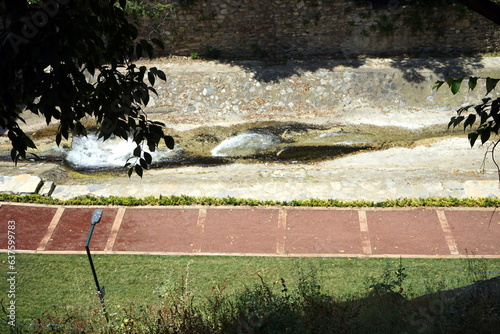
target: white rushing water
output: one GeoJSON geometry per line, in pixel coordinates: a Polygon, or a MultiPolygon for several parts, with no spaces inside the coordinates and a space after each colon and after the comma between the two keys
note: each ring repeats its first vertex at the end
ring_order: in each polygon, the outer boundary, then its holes
{"type": "MultiPolygon", "coordinates": [[[[67,151],[65,159],[74,166],[88,168],[119,167],[123,167],[129,158],[133,156],[133,151],[137,145],[131,140],[126,141],[120,138],[106,140],[98,139],[95,134],[89,134],[87,137],[83,136],[75,136],[72,140],[72,145],[69,151],[67,151]]],[[[159,151],[151,152],[145,148],[145,151],[150,153],[154,161],[174,155],[172,151],[159,151]]]]}
{"type": "Polygon", "coordinates": [[[249,133],[243,133],[223,140],[222,142],[211,151],[212,156],[217,157],[235,157],[248,156],[262,152],[275,146],[280,140],[275,136],[267,134],[249,133]]]}

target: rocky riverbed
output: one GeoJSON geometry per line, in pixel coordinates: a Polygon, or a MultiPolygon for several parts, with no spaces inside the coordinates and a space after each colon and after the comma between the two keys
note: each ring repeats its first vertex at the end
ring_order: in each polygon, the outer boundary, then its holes
{"type": "MultiPolygon", "coordinates": [[[[33,175],[56,185],[51,196],[62,198],[85,194],[100,196],[117,195],[145,196],[154,195],[226,196],[283,200],[312,198],[363,199],[380,200],[402,197],[446,196],[463,197],[495,196],[499,195],[497,171],[490,158],[484,159],[487,147],[470,148],[462,131],[449,132],[446,125],[457,105],[477,101],[479,95],[463,92],[454,97],[444,89],[437,92],[432,90],[433,82],[447,74],[478,75],[499,75],[500,61],[496,58],[463,60],[365,60],[353,61],[325,60],[317,62],[289,62],[278,64],[267,64],[260,62],[211,62],[186,59],[167,59],[146,64],[164,69],[168,80],[157,87],[159,95],[147,109],[149,118],[166,122],[168,133],[176,137],[177,147],[173,152],[161,147],[157,168],[146,172],[144,178],[127,178],[124,171],[115,171],[116,167],[79,166],[68,159],[68,153],[75,148],[75,140],[63,143],[61,148],[55,147],[51,136],[42,119],[30,116],[25,130],[34,134],[39,147],[38,156],[15,167],[7,160],[0,165],[0,173],[5,181],[16,174],[33,175]]],[[[87,152],[81,161],[97,161],[99,154],[82,144],[87,152]]],[[[8,157],[8,140],[4,136],[0,140],[0,154],[8,157]]],[[[10,179],[10,188],[2,191],[16,192],[10,179]]]]}

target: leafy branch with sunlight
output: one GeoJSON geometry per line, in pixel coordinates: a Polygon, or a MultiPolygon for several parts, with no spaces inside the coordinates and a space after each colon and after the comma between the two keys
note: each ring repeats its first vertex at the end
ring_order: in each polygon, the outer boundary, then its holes
{"type": "Polygon", "coordinates": [[[173,138],[164,134],[164,123],[149,120],[143,109],[147,106],[151,95],[157,93],[153,87],[157,79],[166,80],[165,73],[155,67],[137,66],[133,62],[144,56],[153,57],[153,43],[162,49],[163,45],[159,39],[137,41],[138,29],[128,21],[125,12],[126,0],[91,0],[81,1],[59,0],[6,0],[0,4],[0,120],[0,131],[6,132],[12,144],[11,156],[14,161],[25,159],[28,148],[36,148],[34,143],[21,127],[26,113],[32,113],[44,118],[47,124],[58,123],[58,130],[55,139],[57,144],[73,135],[88,135],[83,120],[94,119],[97,125],[97,135],[105,140],[113,136],[132,140],[136,145],[132,159],[126,165],[129,169],[129,176],[134,172],[140,176],[153,161],[146,149],[152,152],[163,142],[172,149],[174,145],[173,138]]]}
{"type": "Polygon", "coordinates": [[[492,94],[495,90],[500,79],[488,77],[484,78],[474,77],[467,78],[449,78],[445,81],[437,81],[433,88],[437,90],[446,83],[453,95],[457,94],[460,90],[464,82],[467,82],[468,90],[472,91],[476,89],[479,82],[483,81],[486,93],[481,103],[468,105],[462,107],[457,110],[457,115],[452,117],[448,125],[449,128],[454,128],[463,123],[464,131],[469,127],[468,139],[472,148],[479,139],[483,145],[490,141],[492,142],[487,151],[491,153],[492,160],[496,166],[498,171],[500,182],[500,166],[495,158],[495,154],[496,148],[500,142],[500,138],[498,136],[500,128],[500,97],[493,97],[492,94]]]}

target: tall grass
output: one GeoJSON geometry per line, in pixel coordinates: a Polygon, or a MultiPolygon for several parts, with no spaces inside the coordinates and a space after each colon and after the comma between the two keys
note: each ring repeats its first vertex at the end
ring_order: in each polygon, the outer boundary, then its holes
{"type": "MultiPolygon", "coordinates": [[[[116,256],[100,255],[94,259],[101,282],[107,285],[106,308],[109,319],[107,323],[97,296],[85,257],[77,256],[18,254],[19,266],[18,303],[25,309],[25,317],[18,313],[18,325],[15,330],[20,333],[361,333],[461,332],[472,327],[476,332],[487,333],[500,326],[500,293],[480,293],[464,298],[436,298],[424,300],[420,296],[462,286],[487,279],[498,274],[500,260],[478,258],[429,260],[423,259],[267,258],[217,257],[116,256]]],[[[0,331],[7,333],[14,328],[2,324],[0,331]]]]}

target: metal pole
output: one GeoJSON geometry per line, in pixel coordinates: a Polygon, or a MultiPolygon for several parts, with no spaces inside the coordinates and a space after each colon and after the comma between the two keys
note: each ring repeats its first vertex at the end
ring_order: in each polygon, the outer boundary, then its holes
{"type": "Polygon", "coordinates": [[[104,297],[105,293],[104,286],[100,286],[92,259],[90,252],[89,245],[95,226],[100,220],[102,215],[103,209],[96,209],[93,214],[91,220],[91,227],[85,246],[90,265],[93,275],[96,286],[105,317],[108,323],[109,321],[109,317],[105,306],[104,297]]]}

